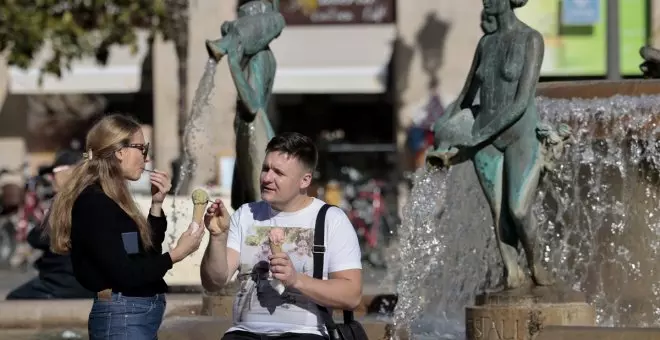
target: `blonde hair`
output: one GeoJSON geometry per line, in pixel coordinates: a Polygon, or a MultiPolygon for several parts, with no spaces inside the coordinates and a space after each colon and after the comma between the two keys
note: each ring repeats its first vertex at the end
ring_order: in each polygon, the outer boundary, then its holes
{"type": "MultiPolygon", "coordinates": [[[[77,198],[85,188],[98,181],[104,193],[120,206],[122,210],[134,220],[138,227],[140,237],[145,248],[151,248],[152,244],[150,227],[146,219],[138,208],[129,191],[118,160],[114,153],[130,143],[131,137],[141,129],[139,123],[130,117],[118,114],[113,114],[100,119],[89,131],[86,138],[85,159],[73,168],[70,179],[56,196],[53,203],[49,220],[52,252],[66,255],[71,249],[71,234],[72,208],[77,198]]],[[[94,226],[84,226],[90,228],[94,226]]]]}

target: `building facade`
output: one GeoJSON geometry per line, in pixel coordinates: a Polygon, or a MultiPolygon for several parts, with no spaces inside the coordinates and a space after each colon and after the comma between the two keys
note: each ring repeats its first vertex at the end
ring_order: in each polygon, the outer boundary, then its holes
{"type": "MultiPolygon", "coordinates": [[[[449,1],[441,0],[397,1],[393,0],[313,1],[282,0],[282,10],[289,23],[284,32],[271,45],[278,63],[271,117],[277,130],[298,130],[318,139],[344,139],[344,143],[333,148],[355,153],[371,151],[389,155],[380,167],[399,178],[401,173],[414,167],[413,154],[407,150],[408,128],[421,120],[430,104],[443,106],[452,101],[462,88],[476,44],[482,33],[479,24],[482,0],[449,1]]],[[[125,49],[114,49],[107,67],[99,67],[89,60],[80,61],[62,79],[48,78],[40,88],[36,83],[37,70],[22,71],[0,64],[0,104],[0,139],[21,139],[29,134],[26,97],[36,94],[89,93],[111,94],[132,103],[136,100],[149,101],[142,110],[153,130],[155,168],[169,169],[179,153],[177,134],[179,88],[177,78],[177,60],[172,43],[157,39],[150,49],[145,39],[138,55],[132,55],[125,49]]],[[[217,67],[211,110],[204,123],[205,128],[196,133],[206,146],[193,151],[199,164],[193,185],[203,184],[221,178],[219,160],[233,157],[234,151],[233,123],[236,93],[224,59],[217,67]]],[[[238,1],[191,0],[186,101],[190,107],[208,58],[204,45],[205,40],[218,38],[222,21],[234,19],[238,1]]],[[[659,6],[650,6],[650,33],[658,31],[659,6]]],[[[26,152],[12,146],[2,151],[3,155],[26,152]]],[[[349,156],[344,162],[354,162],[349,156]]]]}

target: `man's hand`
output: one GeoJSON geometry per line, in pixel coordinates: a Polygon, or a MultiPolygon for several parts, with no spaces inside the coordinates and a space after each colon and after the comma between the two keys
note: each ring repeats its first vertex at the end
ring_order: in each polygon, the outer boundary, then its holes
{"type": "Polygon", "coordinates": [[[212,236],[216,236],[221,234],[226,233],[229,228],[230,221],[230,217],[228,212],[221,199],[217,199],[207,208],[207,213],[204,218],[204,223],[206,227],[209,231],[212,236]]]}
{"type": "Polygon", "coordinates": [[[270,262],[270,269],[272,273],[274,278],[279,280],[287,287],[293,287],[296,283],[298,279],[298,274],[295,269],[289,257],[286,253],[280,252],[269,256],[270,262]]]}

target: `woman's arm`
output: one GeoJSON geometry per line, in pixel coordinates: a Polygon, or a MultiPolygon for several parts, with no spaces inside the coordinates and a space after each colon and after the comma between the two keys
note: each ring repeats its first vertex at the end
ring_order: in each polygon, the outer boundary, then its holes
{"type": "Polygon", "coordinates": [[[44,251],[48,250],[50,247],[50,239],[48,235],[45,231],[49,229],[45,226],[48,222],[49,215],[47,215],[44,220],[42,224],[36,226],[28,233],[27,237],[27,241],[29,245],[33,248],[38,249],[44,251]]]}
{"type": "Polygon", "coordinates": [[[157,256],[143,258],[135,257],[129,257],[129,253],[136,254],[139,250],[129,244],[137,239],[139,245],[139,235],[138,231],[122,233],[118,223],[126,223],[123,210],[107,196],[101,193],[95,193],[79,197],[74,206],[72,221],[72,240],[74,251],[84,251],[86,256],[91,258],[112,284],[116,290],[130,289],[146,285],[162,279],[167,271],[172,268],[173,261],[168,252],[157,256]]]}
{"type": "Polygon", "coordinates": [[[147,218],[148,222],[152,229],[152,239],[155,253],[162,253],[162,244],[165,239],[165,235],[167,228],[167,219],[165,214],[162,209],[162,203],[152,203],[151,207],[150,212],[147,218]]]}
{"type": "Polygon", "coordinates": [[[543,37],[536,31],[532,31],[528,36],[526,40],[525,61],[518,84],[517,92],[512,103],[504,108],[493,120],[474,135],[476,145],[486,141],[494,136],[499,134],[508,128],[521,118],[535,93],[536,85],[538,81],[544,53],[544,46],[543,37]]]}

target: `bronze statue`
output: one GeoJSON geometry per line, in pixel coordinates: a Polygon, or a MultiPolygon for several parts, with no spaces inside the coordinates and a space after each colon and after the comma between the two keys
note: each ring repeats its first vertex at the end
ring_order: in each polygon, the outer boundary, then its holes
{"type": "Polygon", "coordinates": [[[260,200],[260,189],[259,178],[267,144],[275,134],[266,113],[272,91],[276,70],[276,60],[268,45],[279,36],[285,26],[285,21],[279,10],[279,1],[253,0],[239,6],[237,20],[224,22],[221,27],[222,38],[214,41],[206,40],[206,46],[210,57],[217,61],[226,55],[228,59],[228,65],[242,104],[237,109],[234,125],[236,137],[236,163],[232,188],[232,206],[235,210],[244,203],[260,200]]]}
{"type": "Polygon", "coordinates": [[[640,69],[643,73],[644,78],[651,78],[655,79],[660,78],[660,50],[654,48],[649,46],[643,46],[640,50],[640,54],[644,61],[640,66],[640,69]]]}
{"type": "Polygon", "coordinates": [[[449,166],[468,160],[472,160],[482,188],[491,209],[497,243],[504,265],[504,282],[507,288],[521,287],[526,279],[524,272],[517,262],[519,242],[523,250],[535,285],[551,285],[553,280],[540,263],[537,235],[537,222],[532,208],[542,174],[551,168],[554,162],[562,153],[565,141],[570,137],[570,129],[565,125],[556,130],[548,125],[540,124],[536,108],[535,95],[544,52],[544,41],[540,33],[519,20],[514,13],[515,8],[524,6],[528,0],[483,0],[482,27],[484,33],[477,46],[472,65],[463,89],[458,98],[434,124],[435,147],[427,155],[427,163],[438,166],[449,166]]]}

